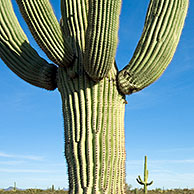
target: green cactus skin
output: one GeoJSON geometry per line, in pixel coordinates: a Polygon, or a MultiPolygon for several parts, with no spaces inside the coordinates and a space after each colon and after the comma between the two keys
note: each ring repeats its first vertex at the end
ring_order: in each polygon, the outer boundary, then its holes
{"type": "Polygon", "coordinates": [[[31,84],[49,90],[53,90],[57,87],[56,78],[57,67],[53,64],[49,64],[37,54],[37,53],[30,45],[26,36],[20,26],[14,13],[10,0],[6,0],[4,1],[0,1],[0,22],[1,20],[0,27],[0,56],[7,66],[15,73],[21,78],[31,84]]]}
{"type": "MultiPolygon", "coordinates": [[[[59,83],[58,87],[62,96],[63,104],[63,111],[65,122],[65,153],[69,168],[68,171],[70,179],[70,190],[73,193],[124,193],[125,183],[125,163],[124,130],[124,120],[125,100],[123,96],[119,94],[117,88],[115,80],[111,80],[110,78],[106,78],[100,81],[97,85],[84,74],[73,80],[68,79],[67,73],[64,68],[59,68],[59,83]]],[[[115,77],[117,71],[115,69],[115,77]]]]}
{"type": "Polygon", "coordinates": [[[121,0],[108,1],[108,0],[94,0],[89,2],[89,6],[90,8],[88,14],[88,27],[86,33],[86,37],[88,37],[86,41],[86,46],[84,55],[84,59],[85,69],[88,74],[92,79],[97,80],[104,78],[108,73],[114,61],[115,54],[116,54],[118,30],[119,22],[119,18],[121,6],[121,0]]]}
{"type": "Polygon", "coordinates": [[[147,162],[147,156],[145,156],[144,171],[144,181],[142,180],[140,176],[139,175],[137,179],[136,179],[138,183],[144,186],[144,193],[147,194],[147,187],[151,185],[152,183],[153,185],[153,181],[152,181],[148,183],[148,177],[147,162]]]}
{"type": "Polygon", "coordinates": [[[125,94],[129,94],[140,90],[146,87],[152,83],[159,78],[166,68],[172,59],[177,47],[180,37],[184,23],[185,18],[187,13],[188,4],[188,0],[151,0],[149,6],[144,27],[142,35],[134,54],[131,60],[127,66],[119,73],[118,78],[118,84],[121,91],[125,94]]]}
{"type": "Polygon", "coordinates": [[[124,127],[125,95],[141,90],[159,78],[170,62],[178,44],[186,15],[189,2],[188,0],[150,0],[150,2],[142,35],[134,54],[128,65],[119,72],[116,65],[115,56],[118,38],[119,17],[121,8],[121,0],[61,0],[61,11],[62,17],[59,24],[48,0],[16,0],[20,10],[34,38],[40,47],[55,64],[50,64],[42,58],[38,54],[30,45],[26,36],[19,24],[12,7],[11,0],[0,0],[0,56],[7,66],[21,78],[32,85],[49,90],[58,89],[61,94],[63,107],[65,138],[65,154],[68,164],[69,186],[69,194],[125,194],[125,161],[126,157],[124,127]]]}
{"type": "Polygon", "coordinates": [[[16,0],[21,12],[23,17],[28,25],[29,28],[33,36],[38,44],[51,60],[55,63],[60,66],[67,66],[72,60],[73,59],[72,48],[68,43],[64,36],[63,36],[61,31],[60,26],[54,14],[51,6],[49,2],[49,0],[38,1],[30,0],[16,0]]]}

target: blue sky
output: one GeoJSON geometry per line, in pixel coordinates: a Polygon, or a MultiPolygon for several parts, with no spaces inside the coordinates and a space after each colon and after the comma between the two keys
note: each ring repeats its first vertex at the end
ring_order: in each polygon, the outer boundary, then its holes
{"type": "MultiPolygon", "coordinates": [[[[126,107],[125,123],[127,160],[126,164],[127,182],[134,187],[139,187],[135,180],[137,176],[143,174],[143,165],[144,155],[148,156],[149,179],[154,180],[154,184],[149,188],[194,188],[194,75],[194,5],[191,0],[188,14],[185,25],[178,48],[172,62],[163,75],[159,80],[147,88],[140,92],[127,97],[128,103],[126,107]]],[[[0,188],[6,188],[16,182],[19,188],[47,188],[54,184],[57,188],[68,187],[67,170],[64,155],[64,145],[63,122],[61,100],[58,91],[50,92],[37,88],[26,83],[11,72],[0,59],[0,168],[0,188]]],[[[144,1],[123,1],[122,12],[120,20],[119,43],[116,57],[119,69],[123,68],[129,61],[134,51],[142,32],[148,0],[144,1]]],[[[39,53],[43,57],[47,59],[44,54],[34,41],[21,17],[18,13],[18,11],[15,1],[13,2],[18,18],[28,37],[30,42],[39,53]]],[[[51,0],[52,4],[58,19],[60,18],[60,4],[59,0],[51,0]]]]}

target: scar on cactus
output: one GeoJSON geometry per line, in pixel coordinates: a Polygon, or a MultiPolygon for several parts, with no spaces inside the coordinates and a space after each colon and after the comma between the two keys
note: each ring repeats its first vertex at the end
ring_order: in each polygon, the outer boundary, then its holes
{"type": "Polygon", "coordinates": [[[145,156],[144,171],[144,181],[141,179],[140,174],[137,179],[136,179],[138,183],[144,186],[144,193],[147,194],[147,187],[151,185],[152,183],[153,185],[153,181],[152,181],[148,183],[148,177],[147,162],[147,156],[145,156]]]}

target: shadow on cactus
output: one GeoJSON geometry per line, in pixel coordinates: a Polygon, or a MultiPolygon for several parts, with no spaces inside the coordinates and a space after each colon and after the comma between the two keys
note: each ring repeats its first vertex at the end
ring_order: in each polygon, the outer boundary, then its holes
{"type": "Polygon", "coordinates": [[[107,193],[118,194],[125,193],[125,161],[126,157],[124,129],[125,95],[139,91],[151,84],[160,77],[172,59],[179,41],[187,12],[189,0],[150,0],[142,35],[133,56],[128,65],[119,71],[116,65],[115,57],[118,39],[119,19],[122,0],[107,1],[103,0],[61,0],[61,13],[62,17],[60,23],[56,19],[49,0],[16,0],[23,17],[27,24],[32,35],[40,47],[54,64],[50,64],[42,58],[38,54],[30,45],[26,36],[19,24],[12,7],[11,0],[2,0],[0,4],[0,56],[7,66],[21,78],[32,85],[49,90],[58,89],[61,94],[63,107],[65,139],[65,154],[68,165],[69,185],[69,192],[73,194],[107,193]]]}

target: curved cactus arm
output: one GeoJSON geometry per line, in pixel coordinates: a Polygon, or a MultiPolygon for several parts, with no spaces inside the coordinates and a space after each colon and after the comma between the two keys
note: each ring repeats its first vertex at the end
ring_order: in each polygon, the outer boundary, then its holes
{"type": "Polygon", "coordinates": [[[137,179],[136,177],[137,182],[142,185],[145,185],[145,183],[141,178],[139,175],[137,179]]]}
{"type": "Polygon", "coordinates": [[[153,183],[153,181],[150,181],[152,182],[145,184],[148,186],[152,185],[153,183]]]}
{"type": "Polygon", "coordinates": [[[33,36],[38,44],[48,57],[51,60],[55,63],[60,66],[67,66],[73,61],[74,55],[72,48],[66,39],[63,35],[59,24],[50,4],[49,0],[16,0],[22,14],[33,36]]]}
{"type": "Polygon", "coordinates": [[[152,83],[159,78],[166,68],[172,59],[179,41],[180,37],[183,27],[188,8],[189,0],[150,0],[150,2],[143,31],[141,38],[138,44],[134,54],[131,60],[127,66],[123,70],[119,72],[118,77],[118,85],[121,92],[125,94],[130,94],[138,91],[146,87],[152,83]]]}
{"type": "Polygon", "coordinates": [[[0,57],[11,70],[24,80],[36,86],[50,90],[54,90],[56,87],[56,79],[57,67],[48,63],[38,55],[36,51],[29,45],[28,40],[21,27],[20,26],[18,21],[14,13],[12,5],[10,0],[0,1],[0,57]]]}
{"type": "Polygon", "coordinates": [[[107,75],[113,64],[117,46],[118,36],[118,32],[119,18],[121,6],[121,0],[89,0],[88,23],[88,27],[86,33],[86,43],[84,55],[84,66],[85,70],[88,74],[93,80],[99,80],[103,78],[107,75]]]}

